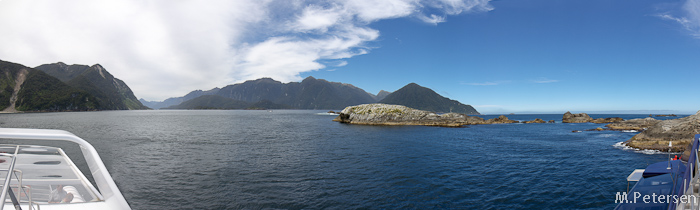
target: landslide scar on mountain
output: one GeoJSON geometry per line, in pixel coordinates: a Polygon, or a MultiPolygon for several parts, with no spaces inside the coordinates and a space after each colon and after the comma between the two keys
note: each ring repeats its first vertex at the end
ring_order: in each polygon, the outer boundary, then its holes
{"type": "Polygon", "coordinates": [[[2,111],[5,112],[17,112],[16,108],[15,110],[15,105],[17,100],[18,94],[20,90],[22,85],[26,79],[27,73],[28,75],[28,70],[24,68],[19,71],[15,77],[15,84],[10,101],[10,105],[2,111]]]}

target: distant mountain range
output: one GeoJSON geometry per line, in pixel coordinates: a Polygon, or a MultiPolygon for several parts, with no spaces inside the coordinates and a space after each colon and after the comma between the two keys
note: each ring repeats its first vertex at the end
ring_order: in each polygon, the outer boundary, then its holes
{"type": "Polygon", "coordinates": [[[217,95],[205,95],[189,100],[185,101],[180,104],[171,106],[163,109],[291,109],[292,107],[286,105],[278,104],[272,102],[267,100],[262,100],[254,103],[237,100],[217,95]]]}
{"type": "Polygon", "coordinates": [[[201,96],[208,95],[213,95],[217,93],[220,89],[219,88],[215,88],[207,91],[197,90],[191,92],[186,95],[181,97],[177,97],[169,98],[161,102],[153,101],[147,101],[143,99],[139,99],[140,102],[144,105],[153,109],[159,109],[178,105],[184,102],[201,96]]]}
{"type": "Polygon", "coordinates": [[[380,90],[380,91],[377,95],[373,95],[373,96],[376,101],[380,101],[384,99],[384,98],[390,94],[392,93],[384,90],[380,90]]]}
{"type": "Polygon", "coordinates": [[[455,112],[469,114],[479,114],[473,107],[441,96],[430,89],[411,83],[393,93],[382,90],[376,96],[349,84],[328,81],[312,77],[308,77],[301,82],[282,83],[269,78],[263,78],[227,86],[221,89],[217,88],[208,91],[196,90],[182,97],[170,98],[162,102],[152,102],[139,99],[142,103],[155,109],[161,108],[176,109],[313,109],[331,109],[338,110],[349,106],[372,103],[384,103],[402,105],[413,108],[437,112],[455,112]]]}
{"type": "Polygon", "coordinates": [[[369,94],[363,90],[354,86],[347,84],[328,81],[311,77],[308,77],[301,82],[282,83],[269,78],[265,78],[227,86],[218,91],[216,95],[247,102],[255,102],[263,100],[267,100],[277,104],[283,104],[298,109],[340,109],[352,105],[376,102],[374,98],[369,94]]]}
{"type": "Polygon", "coordinates": [[[114,77],[99,64],[91,66],[77,65],[67,65],[63,63],[47,64],[35,68],[31,68],[18,64],[0,60],[0,110],[5,112],[28,111],[72,111],[105,110],[149,109],[138,101],[128,86],[122,81],[114,77]]]}
{"type": "Polygon", "coordinates": [[[374,103],[382,103],[402,105],[417,109],[438,112],[455,112],[469,114],[479,114],[473,107],[441,96],[432,90],[412,83],[392,93],[384,90],[374,95],[350,84],[334,82],[308,77],[300,82],[283,83],[269,78],[263,78],[204,91],[195,90],[182,97],[170,98],[162,102],[137,100],[130,88],[121,80],[110,74],[105,68],[98,64],[92,66],[82,65],[70,65],[60,62],[31,68],[18,64],[0,60],[0,112],[32,111],[38,112],[47,111],[129,110],[154,108],[187,109],[328,109],[337,110],[354,105],[374,103]]]}

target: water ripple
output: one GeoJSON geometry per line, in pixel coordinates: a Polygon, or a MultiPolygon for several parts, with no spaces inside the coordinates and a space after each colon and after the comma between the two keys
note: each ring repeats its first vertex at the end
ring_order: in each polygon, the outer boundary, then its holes
{"type": "MultiPolygon", "coordinates": [[[[3,126],[65,129],[90,141],[97,149],[133,209],[597,209],[614,207],[615,192],[626,190],[625,178],[630,171],[664,159],[665,155],[650,155],[614,148],[613,144],[629,139],[634,133],[608,131],[571,133],[571,130],[584,130],[600,127],[590,123],[575,124],[477,125],[462,129],[413,126],[357,126],[331,122],[332,116],[315,115],[316,111],[117,111],[108,112],[31,114],[5,115],[0,121],[3,126]]],[[[544,119],[561,119],[561,115],[515,115],[519,120],[544,119]]],[[[647,117],[629,115],[624,118],[647,117]]]]}

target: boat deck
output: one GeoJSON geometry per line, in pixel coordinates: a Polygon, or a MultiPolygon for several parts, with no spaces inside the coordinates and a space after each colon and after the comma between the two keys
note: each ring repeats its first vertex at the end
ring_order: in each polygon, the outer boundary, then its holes
{"type": "MultiPolygon", "coordinates": [[[[56,202],[49,202],[50,193],[61,186],[65,192],[73,194],[73,199],[68,203],[75,203],[100,201],[101,195],[80,171],[61,148],[44,146],[22,145],[14,145],[0,144],[0,170],[0,177],[4,178],[8,177],[8,169],[12,169],[15,173],[11,175],[10,187],[18,200],[22,203],[32,202],[43,206],[56,202]],[[14,164],[12,160],[13,156],[15,157],[14,164]],[[19,186],[24,186],[20,191],[19,186]]],[[[10,196],[7,196],[5,203],[12,203],[10,196]]]]}
{"type": "Polygon", "coordinates": [[[0,144],[0,178],[2,189],[0,193],[0,210],[13,208],[30,209],[58,210],[69,209],[99,209],[103,210],[116,209],[130,209],[129,205],[112,179],[105,166],[94,147],[86,141],[69,132],[59,130],[8,128],[0,128],[0,141],[6,144],[0,144]],[[92,175],[92,179],[99,188],[99,192],[68,156],[61,147],[26,145],[33,143],[35,139],[45,143],[52,142],[69,142],[77,144],[82,152],[82,156],[89,169],[88,173],[92,175]]]}

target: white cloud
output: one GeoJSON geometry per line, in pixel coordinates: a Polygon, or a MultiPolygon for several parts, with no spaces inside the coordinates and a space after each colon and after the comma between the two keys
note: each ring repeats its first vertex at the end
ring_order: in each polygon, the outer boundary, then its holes
{"type": "Polygon", "coordinates": [[[184,94],[195,89],[206,89],[262,77],[269,77],[285,82],[301,80],[299,73],[324,69],[328,65],[338,67],[347,65],[347,58],[368,53],[373,49],[367,44],[381,36],[379,31],[370,27],[370,23],[385,19],[407,17],[416,18],[430,24],[435,24],[446,21],[446,16],[470,12],[488,11],[493,9],[486,0],[333,0],[328,1],[302,0],[293,1],[279,0],[251,1],[247,0],[173,1],[109,0],[102,1],[85,0],[8,0],[0,2],[0,59],[32,66],[60,61],[71,64],[101,64],[117,77],[125,81],[138,96],[151,100],[159,100],[184,94]]]}
{"type": "Polygon", "coordinates": [[[349,63],[346,61],[339,61],[341,62],[337,62],[332,66],[339,67],[345,66],[349,63]]]}
{"type": "Polygon", "coordinates": [[[328,29],[330,27],[337,24],[341,20],[342,16],[342,11],[339,11],[340,8],[325,9],[319,6],[311,5],[305,8],[304,8],[302,13],[297,19],[297,21],[292,24],[290,29],[300,31],[318,30],[321,32],[326,32],[328,29]]]}
{"type": "Polygon", "coordinates": [[[451,15],[459,14],[465,12],[473,12],[471,11],[478,12],[494,10],[492,6],[487,3],[491,0],[476,0],[472,1],[454,0],[433,0],[431,1],[427,1],[426,5],[443,10],[446,14],[451,15]]]}
{"type": "Polygon", "coordinates": [[[682,15],[676,16],[672,15],[668,13],[661,14],[657,14],[656,16],[666,20],[674,21],[680,24],[694,36],[697,38],[700,38],[700,0],[687,0],[682,7],[682,15]]]}
{"type": "Polygon", "coordinates": [[[439,23],[445,22],[445,17],[434,15],[436,14],[431,14],[430,17],[422,15],[418,17],[421,20],[427,23],[433,24],[436,25],[439,23]]]}
{"type": "Polygon", "coordinates": [[[415,12],[416,7],[420,5],[419,1],[409,0],[384,0],[380,1],[376,0],[349,0],[345,1],[338,1],[346,3],[342,6],[345,8],[352,14],[356,15],[361,21],[367,22],[371,22],[383,19],[403,17],[410,15],[415,12]]]}
{"type": "Polygon", "coordinates": [[[544,78],[539,78],[541,79],[533,80],[532,81],[533,83],[537,83],[541,84],[548,83],[552,83],[559,82],[559,80],[555,80],[544,78]]]}

